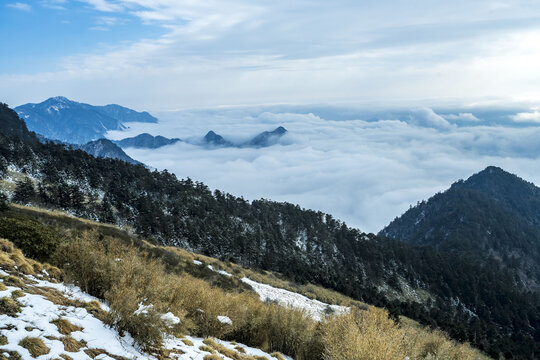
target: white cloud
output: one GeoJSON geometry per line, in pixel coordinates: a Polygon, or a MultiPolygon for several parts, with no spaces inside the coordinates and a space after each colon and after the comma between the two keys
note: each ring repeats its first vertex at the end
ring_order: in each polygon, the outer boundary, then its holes
{"type": "Polygon", "coordinates": [[[535,110],[531,112],[521,112],[511,116],[511,119],[516,122],[529,123],[540,123],[540,112],[537,110],[535,110]]]}
{"type": "Polygon", "coordinates": [[[432,109],[423,107],[423,108],[414,109],[410,117],[411,123],[419,126],[430,127],[438,129],[449,129],[453,126],[443,117],[434,112],[432,109]]]}
{"type": "Polygon", "coordinates": [[[481,120],[471,113],[461,113],[457,114],[450,114],[440,115],[443,117],[448,120],[456,121],[473,122],[480,122],[481,120]]]}
{"type": "Polygon", "coordinates": [[[28,12],[32,10],[32,6],[30,4],[18,2],[16,3],[10,3],[6,5],[8,7],[19,10],[28,12]]]}
{"type": "Polygon", "coordinates": [[[262,149],[221,149],[209,150],[183,143],[150,151],[127,149],[129,155],[159,169],[166,168],[180,176],[205,182],[213,189],[218,188],[249,199],[268,198],[278,201],[286,201],[329,213],[363,230],[376,232],[411,205],[449,187],[456,180],[467,177],[489,165],[498,165],[540,185],[540,145],[537,140],[540,136],[540,129],[535,127],[517,128],[494,126],[453,127],[440,129],[415,125],[393,119],[374,121],[355,120],[333,121],[331,114],[325,119],[312,114],[279,112],[279,106],[270,112],[267,108],[251,107],[223,108],[211,110],[187,110],[159,115],[161,124],[135,124],[126,132],[109,134],[114,138],[121,138],[145,132],[186,139],[200,137],[210,130],[232,139],[246,139],[260,132],[282,125],[290,131],[280,145],[262,149]]]}
{"type": "Polygon", "coordinates": [[[87,3],[93,7],[97,10],[105,12],[118,12],[124,10],[123,6],[117,3],[111,1],[105,0],[79,0],[79,1],[87,3]]]}

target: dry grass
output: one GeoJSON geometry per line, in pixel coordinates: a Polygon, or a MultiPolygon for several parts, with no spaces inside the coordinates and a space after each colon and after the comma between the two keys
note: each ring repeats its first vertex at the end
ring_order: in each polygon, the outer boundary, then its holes
{"type": "Polygon", "coordinates": [[[5,285],[17,287],[22,288],[25,286],[24,282],[18,277],[11,275],[9,275],[5,280],[4,278],[4,283],[5,285]]]}
{"type": "MultiPolygon", "coordinates": [[[[62,280],[62,273],[60,269],[49,264],[42,264],[34,260],[25,257],[21,250],[15,247],[13,243],[5,239],[0,239],[0,266],[5,269],[15,272],[19,272],[28,275],[35,275],[42,272],[44,268],[48,272],[50,280],[62,280]]],[[[21,281],[13,280],[17,282],[17,284],[12,286],[18,286],[22,288],[23,284],[21,281]]]]}
{"type": "Polygon", "coordinates": [[[78,341],[68,335],[61,338],[61,340],[64,346],[64,350],[68,352],[78,352],[81,348],[86,346],[86,343],[82,341],[78,341]]]}
{"type": "MultiPolygon", "coordinates": [[[[384,310],[372,308],[366,311],[355,308],[350,315],[336,316],[321,323],[316,322],[301,311],[284,308],[275,304],[263,304],[256,295],[250,292],[228,292],[210,285],[207,281],[185,274],[179,275],[168,272],[160,259],[152,258],[143,250],[138,250],[111,238],[106,238],[99,242],[92,233],[85,233],[80,237],[65,244],[61,254],[69,278],[77,281],[83,289],[94,295],[104,297],[111,306],[112,314],[109,322],[121,330],[127,330],[143,345],[158,345],[161,340],[161,331],[192,334],[198,336],[235,340],[268,352],[282,352],[300,360],[330,359],[335,360],[373,360],[397,358],[424,359],[435,356],[442,360],[451,359],[479,359],[483,356],[466,345],[456,345],[440,332],[431,332],[418,326],[396,325],[384,310]],[[169,330],[160,320],[158,315],[170,311],[181,318],[181,326],[169,330]],[[154,306],[145,314],[135,315],[136,311],[141,303],[154,306]],[[228,316],[232,321],[232,326],[220,323],[216,317],[220,315],[228,316]]],[[[209,352],[217,351],[232,359],[249,360],[254,358],[224,347],[207,338],[202,349],[209,352]]]]}
{"type": "Polygon", "coordinates": [[[269,355],[279,360],[285,360],[285,359],[282,354],[278,352],[274,352],[269,355]]]}
{"type": "MultiPolygon", "coordinates": [[[[214,269],[218,269],[226,271],[234,275],[238,278],[247,277],[255,281],[267,284],[272,286],[301,294],[309,298],[321,301],[330,304],[335,304],[345,306],[356,306],[362,308],[368,308],[367,304],[353,299],[335,291],[311,284],[299,285],[291,282],[279,274],[269,271],[248,269],[232,263],[227,263],[213,258],[198,254],[195,254],[186,250],[174,247],[160,247],[173,254],[179,257],[184,271],[197,275],[197,271],[192,270],[199,267],[204,269],[208,265],[212,265],[214,269]],[[193,260],[201,261],[205,265],[194,265],[193,260]]],[[[157,246],[145,243],[146,246],[154,248],[157,246]]]]}
{"type": "Polygon", "coordinates": [[[205,355],[203,359],[204,360],[222,360],[222,357],[216,354],[212,354],[210,355],[205,355]]]}
{"type": "Polygon", "coordinates": [[[2,282],[0,282],[0,291],[3,291],[7,289],[4,283],[2,282]]]}
{"type": "Polygon", "coordinates": [[[327,321],[323,335],[324,349],[324,360],[372,360],[403,359],[407,357],[411,359],[465,360],[488,359],[466,344],[458,344],[448,339],[446,335],[441,332],[415,327],[405,327],[398,325],[392,320],[388,318],[388,313],[384,310],[371,307],[366,311],[354,311],[350,314],[337,316],[327,321]]]}
{"type": "Polygon", "coordinates": [[[192,346],[194,345],[192,341],[188,339],[181,339],[181,340],[184,344],[188,346],[192,346]]]}
{"type": "Polygon", "coordinates": [[[211,353],[215,353],[214,352],[213,348],[210,347],[206,345],[203,345],[199,347],[199,350],[211,353]]]}
{"type": "Polygon", "coordinates": [[[8,341],[7,343],[7,337],[3,335],[0,335],[0,346],[7,345],[8,341]]]}
{"type": "Polygon", "coordinates": [[[0,349],[0,360],[21,360],[22,358],[20,354],[16,351],[12,351],[0,349]]]}
{"type": "Polygon", "coordinates": [[[25,296],[25,293],[21,290],[15,290],[11,292],[11,295],[13,299],[15,299],[25,296]]]}
{"type": "Polygon", "coordinates": [[[68,321],[68,320],[61,318],[54,320],[50,322],[54,324],[57,326],[59,332],[64,335],[70,335],[72,332],[79,331],[83,330],[83,328],[75,325],[68,321]]]}
{"type": "Polygon", "coordinates": [[[48,354],[50,350],[40,338],[28,337],[24,337],[19,343],[20,346],[27,349],[30,353],[32,357],[36,358],[37,357],[48,354]]]}
{"type": "Polygon", "coordinates": [[[0,298],[0,314],[4,314],[9,316],[12,317],[16,317],[17,315],[21,310],[20,304],[17,301],[10,297],[2,297],[4,298],[0,298]]]}

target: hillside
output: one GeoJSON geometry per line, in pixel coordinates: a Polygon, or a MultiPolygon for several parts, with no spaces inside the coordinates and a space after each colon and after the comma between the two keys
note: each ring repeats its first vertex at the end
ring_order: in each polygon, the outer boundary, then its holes
{"type": "MultiPolygon", "coordinates": [[[[540,320],[537,297],[529,292],[518,282],[512,269],[501,268],[495,260],[480,262],[473,256],[456,256],[430,247],[411,246],[399,241],[381,238],[351,228],[327,214],[303,209],[295,205],[262,200],[250,202],[216,190],[212,192],[203,184],[188,179],[180,180],[166,171],[152,172],[140,165],[132,165],[121,161],[95,158],[81,151],[71,151],[54,144],[37,144],[17,140],[15,136],[25,125],[19,119],[20,128],[0,135],[0,163],[4,163],[1,182],[11,201],[67,211],[86,218],[133,228],[135,233],[156,244],[179,247],[256,269],[279,271],[290,280],[303,284],[310,282],[339,291],[360,301],[388,308],[394,317],[404,314],[426,325],[439,326],[459,341],[469,341],[492,356],[508,354],[515,358],[526,359],[538,352],[538,342],[535,338],[536,327],[540,320]]],[[[5,107],[4,116],[0,121],[16,122],[17,115],[5,107]]]]}
{"type": "Polygon", "coordinates": [[[149,122],[154,123],[158,120],[146,112],[139,112],[117,105],[95,106],[70,100],[60,96],[47,99],[40,103],[34,103],[18,106],[15,110],[26,123],[28,129],[42,135],[48,139],[61,141],[66,143],[83,144],[103,137],[108,130],[119,130],[125,128],[125,122],[149,122]]]}
{"type": "MultiPolygon", "coordinates": [[[[300,359],[353,359],[352,355],[372,359],[404,358],[425,359],[435,356],[440,359],[484,359],[483,354],[448,340],[444,334],[423,329],[406,318],[399,325],[389,318],[387,312],[360,304],[340,296],[348,307],[331,305],[262,283],[268,281],[275,283],[279,274],[259,273],[214,259],[181,250],[150,245],[117,228],[38,209],[14,207],[0,219],[3,224],[9,219],[28,222],[18,228],[35,231],[35,239],[43,238],[49,229],[64,236],[55,239],[53,247],[37,248],[23,234],[9,236],[15,243],[48,259],[60,268],[25,258],[11,242],[0,239],[0,318],[6,326],[0,329],[0,354],[27,359],[41,355],[89,359],[104,354],[117,360],[138,358],[181,359],[283,360],[289,357],[274,351],[278,349],[300,359]],[[357,330],[370,336],[357,338],[357,330]]],[[[323,295],[333,293],[312,286],[310,290],[323,295]]]]}
{"type": "Polygon", "coordinates": [[[380,234],[402,240],[415,245],[428,245],[448,252],[474,254],[481,259],[488,255],[500,260],[507,267],[518,270],[520,276],[531,288],[538,289],[540,282],[540,188],[496,167],[489,167],[464,181],[455,182],[448,190],[420,203],[389,224],[380,234]]]}
{"type": "Polygon", "coordinates": [[[133,159],[126,154],[118,145],[107,139],[99,139],[87,143],[83,145],[78,146],[78,148],[88,153],[89,154],[99,158],[108,158],[121,160],[133,164],[139,164],[139,162],[133,159]]]}

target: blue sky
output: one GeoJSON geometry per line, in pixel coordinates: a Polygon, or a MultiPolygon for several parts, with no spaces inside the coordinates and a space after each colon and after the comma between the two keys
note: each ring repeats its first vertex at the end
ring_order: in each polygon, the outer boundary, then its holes
{"type": "Polygon", "coordinates": [[[350,103],[377,100],[386,102],[431,99],[467,102],[491,99],[539,101],[540,59],[540,4],[531,0],[462,1],[445,2],[425,0],[401,1],[302,0],[293,2],[257,0],[185,0],[5,0],[0,5],[0,23],[2,54],[0,58],[0,93],[6,102],[14,105],[60,95],[92,103],[116,102],[146,110],[170,110],[182,108],[227,105],[285,103],[350,103]]]}

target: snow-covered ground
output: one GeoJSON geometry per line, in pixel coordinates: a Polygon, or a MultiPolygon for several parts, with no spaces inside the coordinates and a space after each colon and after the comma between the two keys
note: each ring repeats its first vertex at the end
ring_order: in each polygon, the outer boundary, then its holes
{"type": "MultiPolygon", "coordinates": [[[[332,305],[316,300],[310,299],[303,295],[283,289],[273,287],[269,285],[257,282],[245,277],[241,279],[241,281],[251,286],[253,289],[260,297],[263,302],[270,301],[275,302],[282,306],[303,310],[316,321],[321,321],[326,315],[348,313],[350,309],[348,307],[336,305],[332,305]]],[[[222,270],[217,270],[211,265],[206,265],[209,269],[220,274],[231,278],[234,275],[222,270]]],[[[204,266],[202,262],[197,260],[193,260],[193,263],[197,265],[204,266]]]]}
{"type": "Polygon", "coordinates": [[[286,290],[274,287],[254,281],[246,277],[245,277],[240,280],[251,286],[259,295],[262,301],[272,301],[286,307],[290,307],[306,311],[314,320],[320,321],[326,314],[332,314],[347,313],[350,309],[347,307],[336,305],[332,305],[308,298],[306,296],[286,290]]]}
{"type": "MultiPolygon", "coordinates": [[[[55,283],[36,277],[12,273],[4,269],[0,269],[0,277],[6,277],[12,274],[26,281],[25,289],[15,286],[6,286],[5,290],[0,291],[0,298],[13,298],[13,292],[19,290],[25,293],[16,299],[20,307],[20,311],[16,315],[0,314],[0,336],[5,338],[6,345],[0,345],[0,355],[9,356],[7,351],[15,351],[21,356],[22,360],[30,360],[35,359],[28,350],[19,344],[22,339],[28,337],[41,339],[48,349],[48,353],[36,358],[42,360],[58,358],[62,355],[67,355],[75,360],[88,360],[93,359],[85,351],[92,349],[101,349],[106,351],[93,358],[99,360],[112,360],[119,356],[131,359],[155,359],[155,357],[146,353],[136,346],[132,338],[127,334],[120,336],[117,331],[106,325],[83,307],[67,306],[55,303],[44,296],[32,293],[32,289],[39,290],[55,289],[63,294],[66,298],[86,302],[99,300],[81,291],[78,287],[55,283]],[[71,332],[70,336],[82,345],[78,351],[66,351],[62,340],[65,336],[53,322],[58,319],[63,319],[82,329],[71,332]]],[[[170,358],[185,360],[202,360],[210,353],[201,349],[204,339],[187,336],[181,339],[167,335],[162,348],[171,350],[170,358]]],[[[237,352],[239,346],[247,355],[264,357],[269,360],[276,358],[260,350],[240,344],[223,341],[215,339],[215,342],[237,352]]],[[[214,353],[225,360],[233,360],[216,352],[214,353]]],[[[102,309],[107,311],[108,307],[104,303],[99,302],[102,309]]],[[[224,317],[223,321],[231,320],[224,317]]]]}

